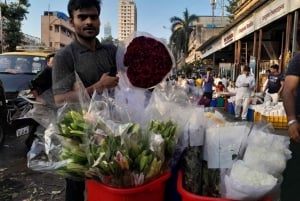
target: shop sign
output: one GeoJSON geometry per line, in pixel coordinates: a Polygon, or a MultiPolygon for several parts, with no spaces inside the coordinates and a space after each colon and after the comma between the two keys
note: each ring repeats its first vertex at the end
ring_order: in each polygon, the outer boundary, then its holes
{"type": "Polygon", "coordinates": [[[262,10],[258,11],[257,16],[256,30],[264,26],[265,25],[270,23],[278,19],[283,16],[287,13],[287,0],[276,0],[278,1],[274,1],[271,3],[266,5],[262,10]]]}
{"type": "Polygon", "coordinates": [[[222,37],[223,47],[227,46],[228,45],[233,42],[234,42],[234,32],[232,31],[228,33],[227,33],[223,36],[222,37]]]}
{"type": "Polygon", "coordinates": [[[202,56],[201,54],[201,58],[204,58],[217,51],[221,49],[221,42],[222,41],[218,40],[216,41],[209,46],[203,50],[201,52],[202,56]]]}
{"type": "Polygon", "coordinates": [[[238,24],[236,35],[236,40],[237,40],[244,37],[245,36],[253,32],[254,32],[254,17],[252,17],[248,19],[239,25],[238,24]]]}

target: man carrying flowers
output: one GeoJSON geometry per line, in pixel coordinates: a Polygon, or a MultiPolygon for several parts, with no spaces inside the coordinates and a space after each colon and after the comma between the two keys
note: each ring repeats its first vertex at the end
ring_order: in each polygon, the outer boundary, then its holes
{"type": "MultiPolygon", "coordinates": [[[[101,91],[106,88],[113,88],[118,85],[118,77],[116,77],[116,71],[117,71],[115,58],[116,56],[116,47],[112,45],[106,45],[100,44],[99,40],[95,37],[99,34],[100,22],[99,16],[101,8],[99,0],[69,0],[68,7],[69,21],[75,31],[75,38],[73,42],[58,51],[56,54],[53,66],[53,90],[55,102],[59,107],[66,102],[75,102],[79,100],[78,93],[76,90],[76,80],[75,73],[78,74],[85,88],[86,92],[90,95],[95,91],[93,90],[101,91]]],[[[79,181],[75,181],[71,179],[67,179],[66,194],[66,201],[84,201],[85,180],[79,181]]]]}

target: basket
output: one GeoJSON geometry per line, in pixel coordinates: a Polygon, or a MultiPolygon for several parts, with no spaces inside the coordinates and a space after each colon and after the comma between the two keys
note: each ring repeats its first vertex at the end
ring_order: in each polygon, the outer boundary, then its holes
{"type": "Polygon", "coordinates": [[[94,180],[86,180],[87,201],[164,201],[164,194],[166,185],[166,181],[170,178],[172,172],[168,171],[167,173],[156,179],[144,185],[131,188],[126,188],[124,189],[120,188],[116,188],[105,185],[94,180]]]}
{"type": "MultiPolygon", "coordinates": [[[[178,176],[177,185],[177,189],[182,198],[182,201],[236,201],[234,200],[223,198],[219,198],[209,197],[201,196],[194,194],[191,193],[185,190],[182,185],[182,173],[183,172],[179,171],[178,176]]],[[[272,201],[272,199],[268,197],[266,197],[260,200],[258,201],[272,201]]]]}
{"type": "Polygon", "coordinates": [[[288,128],[287,123],[287,117],[285,116],[266,116],[262,115],[262,119],[266,120],[267,122],[272,123],[272,126],[276,129],[286,129],[288,128]]]}

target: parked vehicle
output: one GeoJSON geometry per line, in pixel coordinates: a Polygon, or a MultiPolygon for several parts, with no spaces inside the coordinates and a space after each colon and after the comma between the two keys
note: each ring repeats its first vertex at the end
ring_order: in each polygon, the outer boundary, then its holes
{"type": "Polygon", "coordinates": [[[5,95],[4,90],[1,79],[0,81],[0,147],[1,147],[3,143],[5,138],[5,134],[7,123],[7,111],[5,95]]]}
{"type": "MultiPolygon", "coordinates": [[[[42,48],[36,47],[33,50],[32,47],[23,47],[22,49],[18,48],[16,52],[7,52],[0,55],[0,80],[2,80],[4,90],[5,94],[5,99],[7,110],[7,126],[13,130],[18,137],[24,135],[33,133],[37,125],[37,123],[32,119],[28,118],[24,118],[24,115],[32,108],[32,104],[25,100],[24,98],[20,97],[20,94],[25,97],[29,99],[33,99],[32,95],[29,88],[29,82],[35,77],[37,73],[41,71],[45,68],[47,64],[46,59],[47,55],[53,51],[45,51],[44,52],[42,48]]],[[[26,141],[27,146],[31,146],[30,142],[26,141]]]]}

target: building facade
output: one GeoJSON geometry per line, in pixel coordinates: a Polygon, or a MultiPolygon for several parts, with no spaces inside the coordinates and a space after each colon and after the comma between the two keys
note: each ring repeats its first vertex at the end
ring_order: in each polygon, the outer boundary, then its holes
{"type": "Polygon", "coordinates": [[[41,16],[41,43],[46,46],[56,49],[56,50],[61,48],[68,44],[73,40],[74,36],[74,31],[73,27],[69,24],[67,15],[61,12],[55,11],[45,11],[43,16],[41,16]]]}
{"type": "Polygon", "coordinates": [[[107,22],[104,26],[104,39],[112,36],[111,31],[111,26],[109,22],[107,22]]]}
{"type": "Polygon", "coordinates": [[[124,41],[129,35],[135,31],[137,31],[137,9],[134,0],[119,0],[118,17],[118,40],[120,41],[124,41]]]}
{"type": "Polygon", "coordinates": [[[213,36],[217,35],[222,31],[225,26],[229,24],[229,18],[224,16],[198,16],[198,20],[193,23],[194,30],[191,33],[188,46],[189,48],[189,54],[185,61],[187,63],[191,63],[200,59],[201,53],[198,49],[203,43],[213,36]]]}
{"type": "Polygon", "coordinates": [[[241,73],[243,67],[247,65],[251,67],[251,71],[255,75],[257,83],[257,91],[261,90],[266,70],[273,64],[279,64],[280,71],[284,73],[290,60],[300,49],[299,37],[300,37],[298,16],[300,9],[300,1],[280,0],[240,0],[236,9],[234,21],[227,27],[216,37],[210,39],[200,46],[201,56],[202,59],[222,69],[221,63],[231,64],[230,70],[232,79],[235,80],[238,74],[241,73]]]}

